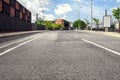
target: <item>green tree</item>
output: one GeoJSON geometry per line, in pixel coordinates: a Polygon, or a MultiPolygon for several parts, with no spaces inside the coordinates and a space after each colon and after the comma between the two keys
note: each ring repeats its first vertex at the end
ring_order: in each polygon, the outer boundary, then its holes
{"type": "Polygon", "coordinates": [[[75,29],[79,29],[78,22],[78,20],[73,23],[73,26],[75,29]]]}
{"type": "Polygon", "coordinates": [[[44,25],[45,24],[47,29],[50,30],[52,30],[52,26],[50,25],[54,22],[50,21],[44,21],[44,25]]]}
{"type": "Polygon", "coordinates": [[[58,24],[53,23],[51,24],[52,30],[56,30],[60,29],[60,25],[58,24]]]}
{"type": "Polygon", "coordinates": [[[56,27],[55,23],[53,23],[49,26],[50,30],[54,30],[56,27]]]}
{"type": "Polygon", "coordinates": [[[59,24],[59,29],[64,29],[64,25],[59,24]]]}
{"type": "Polygon", "coordinates": [[[93,18],[93,20],[96,24],[97,28],[98,31],[99,29],[99,19],[95,18],[93,18]]]}
{"type": "Polygon", "coordinates": [[[43,22],[41,18],[40,18],[36,21],[35,22],[35,23],[37,27],[41,27],[43,24],[43,22]]]}
{"type": "Polygon", "coordinates": [[[78,20],[73,23],[73,27],[76,29],[84,29],[86,26],[85,22],[82,20],[78,20]]]}
{"type": "Polygon", "coordinates": [[[116,19],[119,21],[119,34],[120,32],[120,8],[118,7],[117,9],[113,9],[112,14],[113,12],[113,15],[115,18],[116,19]]]}

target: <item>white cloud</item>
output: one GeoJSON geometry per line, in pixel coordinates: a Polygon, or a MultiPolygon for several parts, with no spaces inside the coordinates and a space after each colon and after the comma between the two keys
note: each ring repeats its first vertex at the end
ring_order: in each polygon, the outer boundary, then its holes
{"type": "Polygon", "coordinates": [[[62,5],[58,5],[56,9],[54,10],[56,15],[61,15],[66,14],[71,11],[72,11],[72,9],[70,5],[68,4],[60,4],[62,5]]]}
{"type": "Polygon", "coordinates": [[[30,11],[31,11],[32,15],[32,22],[35,22],[36,18],[36,15],[34,14],[39,13],[43,10],[48,11],[49,11],[48,5],[50,5],[50,1],[48,0],[18,0],[18,2],[19,2],[24,6],[30,11]]]}
{"type": "Polygon", "coordinates": [[[67,17],[68,16],[64,15],[60,18],[63,19],[67,19],[67,17]]]}
{"type": "Polygon", "coordinates": [[[55,20],[55,16],[51,14],[45,14],[45,20],[51,21],[55,20]]]}
{"type": "MultiPolygon", "coordinates": [[[[87,18],[88,20],[88,17],[90,21],[91,17],[91,6],[89,5],[85,6],[87,5],[83,5],[81,9],[80,7],[80,18],[85,19],[83,18],[87,18]]],[[[105,11],[104,7],[99,7],[101,6],[94,5],[93,8],[93,17],[98,18],[99,18],[101,21],[104,15],[105,15],[105,11]]],[[[78,12],[77,10],[76,15],[78,12]]]]}
{"type": "Polygon", "coordinates": [[[72,1],[78,2],[82,2],[84,0],[74,0],[72,1]]]}
{"type": "Polygon", "coordinates": [[[117,3],[120,2],[120,0],[116,0],[117,3]]]}

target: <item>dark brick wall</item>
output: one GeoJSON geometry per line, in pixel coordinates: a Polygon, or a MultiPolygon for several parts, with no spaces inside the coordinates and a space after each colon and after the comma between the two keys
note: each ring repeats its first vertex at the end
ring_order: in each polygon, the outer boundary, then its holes
{"type": "Polygon", "coordinates": [[[28,22],[26,22],[14,17],[10,17],[9,15],[4,13],[0,13],[0,32],[4,32],[15,31],[23,31],[32,30],[32,24],[28,22]]]}

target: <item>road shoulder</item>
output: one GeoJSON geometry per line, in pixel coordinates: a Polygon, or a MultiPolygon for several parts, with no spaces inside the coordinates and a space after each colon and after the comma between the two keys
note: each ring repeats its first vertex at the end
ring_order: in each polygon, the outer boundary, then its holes
{"type": "Polygon", "coordinates": [[[84,32],[96,34],[109,36],[114,37],[120,38],[120,33],[116,32],[108,32],[98,31],[94,31],[82,30],[76,30],[79,32],[84,32]]]}

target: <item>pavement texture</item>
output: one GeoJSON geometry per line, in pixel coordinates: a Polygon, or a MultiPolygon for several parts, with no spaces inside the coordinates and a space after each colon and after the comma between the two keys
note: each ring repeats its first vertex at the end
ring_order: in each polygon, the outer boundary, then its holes
{"type": "MultiPolygon", "coordinates": [[[[94,42],[105,47],[109,48],[118,52],[120,52],[120,38],[116,37],[116,38],[109,36],[100,35],[86,32],[66,31],[51,31],[53,32],[48,32],[31,35],[25,37],[20,39],[26,39],[21,42],[16,43],[3,48],[0,48],[0,54],[4,52],[6,54],[0,56],[0,80],[120,80],[120,56],[91,44],[84,41],[82,40],[85,39],[94,42]],[[21,44],[26,41],[31,39],[35,39],[21,46],[7,52],[5,52],[7,50],[21,44]],[[37,36],[37,38],[36,39],[33,37],[37,36]]],[[[2,44],[8,44],[16,40],[12,40],[12,41],[3,42],[2,44]]],[[[2,46],[4,45],[0,45],[0,47],[2,46]]]]}

